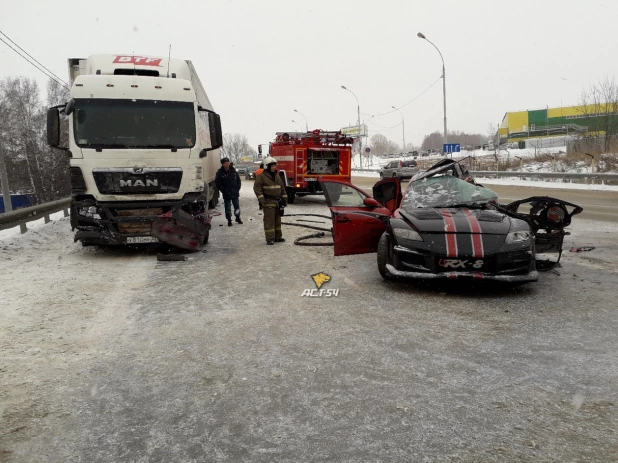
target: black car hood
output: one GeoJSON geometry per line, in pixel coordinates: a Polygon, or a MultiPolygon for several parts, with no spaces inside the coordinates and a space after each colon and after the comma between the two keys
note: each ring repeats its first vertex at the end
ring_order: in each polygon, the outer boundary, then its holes
{"type": "Polygon", "coordinates": [[[476,233],[498,235],[506,235],[509,231],[511,227],[511,219],[504,214],[496,211],[484,209],[475,209],[458,207],[456,208],[434,208],[407,210],[399,209],[398,212],[405,220],[409,222],[421,233],[452,233],[465,234],[476,233]]]}

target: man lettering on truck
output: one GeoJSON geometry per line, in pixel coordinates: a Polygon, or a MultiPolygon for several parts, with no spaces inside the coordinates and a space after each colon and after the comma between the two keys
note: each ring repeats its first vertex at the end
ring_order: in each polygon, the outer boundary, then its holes
{"type": "Polygon", "coordinates": [[[240,177],[236,170],[230,165],[230,161],[227,157],[220,160],[222,165],[216,175],[216,183],[217,187],[223,196],[224,202],[225,214],[228,221],[228,226],[232,226],[232,204],[233,206],[237,224],[243,224],[240,216],[239,191],[241,187],[241,182],[240,177]]]}
{"type": "Polygon", "coordinates": [[[283,242],[286,240],[282,237],[281,222],[281,216],[279,208],[279,202],[284,208],[287,204],[287,195],[284,183],[276,168],[277,164],[277,160],[272,157],[267,157],[264,162],[266,166],[265,170],[255,179],[254,190],[259,202],[263,206],[264,212],[264,228],[266,241],[268,245],[272,245],[276,242],[283,242]]]}

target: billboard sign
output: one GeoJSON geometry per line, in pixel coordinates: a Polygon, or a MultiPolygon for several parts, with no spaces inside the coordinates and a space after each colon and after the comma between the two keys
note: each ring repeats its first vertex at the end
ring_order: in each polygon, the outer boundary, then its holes
{"type": "Polygon", "coordinates": [[[341,129],[342,134],[353,137],[364,136],[366,137],[368,132],[367,127],[365,124],[361,124],[360,128],[358,125],[353,126],[345,127],[341,129]]]}

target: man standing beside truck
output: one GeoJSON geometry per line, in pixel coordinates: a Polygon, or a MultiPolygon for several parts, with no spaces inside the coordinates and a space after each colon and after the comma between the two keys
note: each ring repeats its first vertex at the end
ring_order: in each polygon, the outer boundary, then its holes
{"type": "Polygon", "coordinates": [[[263,161],[267,168],[255,179],[254,191],[264,211],[264,228],[266,241],[268,245],[272,245],[276,242],[283,242],[286,240],[282,237],[281,222],[280,203],[285,208],[288,199],[285,185],[277,169],[277,160],[272,157],[268,157],[263,161]]]}
{"type": "Polygon", "coordinates": [[[225,214],[228,221],[228,226],[232,226],[232,205],[234,208],[235,221],[239,224],[243,224],[240,215],[239,193],[241,186],[241,182],[240,177],[236,170],[230,165],[230,161],[228,157],[220,159],[222,165],[216,175],[216,183],[218,190],[222,193],[224,201],[225,214]]]}

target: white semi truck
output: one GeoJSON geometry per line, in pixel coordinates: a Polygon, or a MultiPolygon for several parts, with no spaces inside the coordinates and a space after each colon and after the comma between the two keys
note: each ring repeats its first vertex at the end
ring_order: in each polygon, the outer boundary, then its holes
{"type": "Polygon", "coordinates": [[[70,158],[71,180],[71,225],[76,232],[75,239],[85,245],[119,245],[163,241],[188,249],[195,249],[207,241],[212,213],[218,198],[214,176],[220,165],[219,148],[223,145],[220,117],[216,114],[191,62],[186,60],[130,55],[93,55],[85,59],[69,59],[70,99],[68,103],[48,109],[47,122],[48,142],[50,146],[66,150],[70,158]],[[60,114],[68,117],[68,146],[61,146],[60,114]]]}

